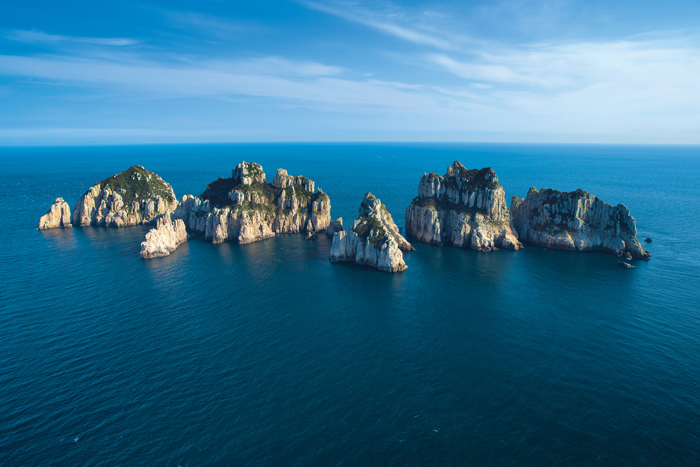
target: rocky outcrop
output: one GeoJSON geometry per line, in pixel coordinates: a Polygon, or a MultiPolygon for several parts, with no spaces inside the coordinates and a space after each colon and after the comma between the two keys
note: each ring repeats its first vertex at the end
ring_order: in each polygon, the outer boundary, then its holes
{"type": "Polygon", "coordinates": [[[278,169],[273,182],[273,187],[284,189],[284,188],[291,187],[295,185],[305,190],[313,193],[315,190],[315,183],[311,180],[302,176],[290,176],[285,169],[278,169]]]}
{"type": "Polygon", "coordinates": [[[336,232],[339,232],[344,230],[343,228],[343,224],[342,217],[340,217],[334,221],[330,221],[325,233],[327,237],[328,237],[332,238],[336,232]]]}
{"type": "Polygon", "coordinates": [[[371,193],[367,193],[362,202],[358,214],[358,219],[347,230],[334,233],[330,254],[330,260],[335,262],[352,261],[356,263],[373,267],[385,272],[399,272],[407,269],[401,250],[410,251],[415,250],[406,239],[401,236],[387,208],[375,197],[371,193]]]}
{"type": "Polygon", "coordinates": [[[37,228],[39,230],[43,230],[57,228],[61,227],[66,228],[72,227],[70,208],[68,204],[64,199],[59,197],[55,201],[48,212],[40,218],[39,224],[37,228]]]}
{"type": "Polygon", "coordinates": [[[407,235],[422,242],[440,245],[449,245],[481,251],[489,251],[499,248],[516,250],[523,248],[511,223],[510,212],[506,203],[504,190],[498,181],[497,175],[491,168],[475,169],[466,169],[459,161],[455,161],[448,169],[444,177],[433,173],[422,175],[417,196],[407,208],[405,218],[407,235]]]}
{"type": "Polygon", "coordinates": [[[159,216],[174,209],[177,205],[177,200],[171,186],[156,174],[140,166],[133,166],[125,171],[101,181],[91,187],[78,201],[73,211],[73,226],[107,226],[120,227],[151,223],[159,216]]]}
{"type": "Polygon", "coordinates": [[[261,164],[242,162],[233,170],[232,178],[221,178],[209,184],[203,194],[197,197],[186,195],[175,211],[174,217],[183,220],[190,231],[203,233],[206,239],[216,243],[231,241],[246,244],[284,233],[317,232],[324,231],[330,223],[330,198],[320,188],[316,193],[314,182],[304,177],[288,175],[286,170],[279,169],[272,184],[267,182],[261,164]]]}
{"type": "Polygon", "coordinates": [[[633,266],[627,262],[619,261],[618,264],[621,267],[627,269],[631,269],[633,266]]]}
{"type": "Polygon", "coordinates": [[[643,250],[637,238],[636,222],[627,208],[622,203],[615,206],[606,203],[595,196],[581,189],[568,193],[550,189],[539,190],[531,186],[525,199],[514,196],[511,203],[513,223],[522,240],[544,247],[577,251],[600,249],[622,256],[627,251],[635,258],[649,259],[650,254],[643,250]]]}
{"type": "Polygon", "coordinates": [[[188,236],[184,222],[180,219],[176,219],[173,223],[170,213],[166,213],[156,218],[156,227],[150,230],[145,237],[145,241],[141,243],[140,257],[144,259],[167,256],[178,248],[177,247],[188,239],[188,236]]]}

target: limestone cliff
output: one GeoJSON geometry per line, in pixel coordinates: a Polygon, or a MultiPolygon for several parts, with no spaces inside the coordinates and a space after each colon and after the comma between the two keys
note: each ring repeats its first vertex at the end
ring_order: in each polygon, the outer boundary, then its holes
{"type": "Polygon", "coordinates": [[[172,210],[177,206],[177,200],[171,186],[156,174],[140,166],[134,166],[122,172],[99,182],[91,187],[78,201],[73,211],[73,226],[108,226],[119,227],[130,226],[154,222],[159,215],[172,210]]]}
{"type": "Polygon", "coordinates": [[[367,193],[362,202],[358,214],[358,219],[345,231],[339,231],[334,234],[330,254],[331,261],[353,261],[359,264],[366,265],[388,272],[399,272],[407,269],[401,250],[410,251],[415,249],[400,234],[387,208],[375,197],[371,193],[367,193]]]}
{"type": "Polygon", "coordinates": [[[479,251],[490,251],[496,248],[505,248],[515,250],[522,248],[511,222],[510,212],[507,206],[503,187],[499,184],[497,175],[491,168],[475,169],[466,169],[460,162],[456,161],[448,168],[445,177],[432,173],[421,176],[418,195],[407,208],[405,221],[407,235],[425,243],[469,248],[479,251]]]}
{"type": "Polygon", "coordinates": [[[336,232],[344,231],[343,226],[343,222],[342,217],[339,217],[339,218],[333,221],[331,221],[326,229],[325,235],[332,238],[336,232]]]}
{"type": "Polygon", "coordinates": [[[643,250],[637,238],[636,224],[627,207],[621,204],[613,206],[604,202],[595,196],[581,189],[567,193],[549,189],[540,190],[531,186],[525,199],[512,197],[511,208],[514,226],[523,240],[538,245],[553,248],[579,251],[598,249],[609,251],[619,256],[628,251],[634,258],[649,259],[650,254],[643,250]]]}
{"type": "Polygon", "coordinates": [[[42,230],[63,227],[63,228],[72,227],[70,208],[68,204],[64,199],[59,197],[55,200],[50,209],[45,215],[41,217],[37,229],[42,230]]]}
{"type": "Polygon", "coordinates": [[[204,234],[205,238],[215,243],[234,241],[244,244],[268,238],[281,233],[315,232],[324,231],[330,223],[330,198],[321,190],[316,191],[314,182],[302,176],[290,176],[285,169],[279,169],[272,184],[267,181],[261,165],[243,161],[234,169],[231,178],[220,178],[209,184],[203,194],[197,197],[186,195],[175,211],[174,217],[182,219],[189,230],[204,234]]]}
{"type": "Polygon", "coordinates": [[[146,234],[145,241],[141,243],[140,257],[145,259],[166,256],[170,255],[181,243],[187,241],[188,237],[184,222],[180,219],[176,219],[173,223],[170,212],[160,215],[156,220],[156,227],[152,229],[146,234]]]}

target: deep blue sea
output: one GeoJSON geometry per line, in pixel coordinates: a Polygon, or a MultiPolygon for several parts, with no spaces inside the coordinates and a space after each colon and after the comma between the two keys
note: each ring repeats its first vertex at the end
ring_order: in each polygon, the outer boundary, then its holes
{"type": "Polygon", "coordinates": [[[0,210],[4,224],[0,257],[0,466],[27,466],[700,466],[700,147],[455,144],[278,144],[31,148],[0,148],[0,210]],[[611,204],[624,203],[636,218],[640,238],[653,237],[651,262],[633,261],[633,270],[619,269],[616,257],[601,252],[575,253],[537,248],[486,253],[413,243],[417,251],[405,254],[408,271],[392,275],[352,264],[330,264],[328,238],[305,241],[301,235],[285,235],[249,245],[211,244],[197,237],[168,257],[144,261],[137,256],[147,227],[35,231],[39,218],[59,195],[73,205],[89,186],[132,165],[141,164],[168,180],[178,195],[201,194],[209,181],[225,176],[242,160],[262,163],[270,181],[278,167],[312,178],[331,197],[332,215],[351,223],[364,194],[369,190],[387,205],[399,227],[424,171],[441,173],[456,159],[471,168],[494,167],[509,197],[526,195],[528,188],[586,189],[611,204]]]}

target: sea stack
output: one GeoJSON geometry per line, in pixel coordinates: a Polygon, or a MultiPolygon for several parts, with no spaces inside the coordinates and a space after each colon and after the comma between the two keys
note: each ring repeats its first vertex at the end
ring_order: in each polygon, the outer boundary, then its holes
{"type": "Polygon", "coordinates": [[[159,257],[167,256],[178,248],[177,247],[188,239],[186,228],[184,222],[180,219],[176,219],[173,223],[170,213],[166,213],[156,218],[156,227],[152,229],[146,234],[145,241],[141,243],[140,257],[145,259],[159,257]]]}
{"type": "Polygon", "coordinates": [[[41,217],[37,229],[42,230],[57,228],[68,228],[72,227],[71,220],[71,214],[69,204],[63,200],[65,199],[59,197],[55,200],[50,209],[46,214],[41,217]]]}
{"type": "Polygon", "coordinates": [[[163,180],[160,176],[137,165],[93,185],[79,200],[73,210],[73,226],[104,226],[121,227],[152,223],[159,216],[174,209],[177,205],[177,200],[171,186],[163,180]]]}
{"type": "Polygon", "coordinates": [[[417,196],[406,209],[406,235],[421,242],[439,245],[449,245],[481,251],[489,251],[499,248],[515,250],[522,248],[511,222],[511,216],[505,198],[505,193],[493,168],[467,169],[459,161],[455,161],[448,169],[444,176],[433,173],[425,174],[421,177],[417,196]]]}
{"type": "Polygon", "coordinates": [[[285,169],[278,169],[272,184],[267,181],[261,164],[242,161],[232,172],[232,178],[220,178],[210,183],[202,195],[198,196],[186,195],[175,211],[174,218],[182,219],[189,230],[194,232],[203,233],[206,239],[214,243],[233,241],[243,244],[254,242],[283,233],[318,232],[325,231],[330,223],[330,197],[319,188],[316,192],[314,181],[302,176],[290,176],[285,169]]]}
{"type": "Polygon", "coordinates": [[[358,212],[358,219],[344,231],[334,233],[330,254],[330,260],[334,262],[351,261],[356,263],[373,267],[385,272],[399,272],[407,269],[401,250],[408,251],[415,250],[406,239],[401,235],[388,210],[377,198],[368,192],[364,197],[358,212]]]}
{"type": "Polygon", "coordinates": [[[621,204],[613,206],[604,202],[595,196],[581,189],[569,193],[550,189],[539,190],[531,186],[525,199],[514,196],[511,203],[513,223],[522,240],[544,247],[576,251],[593,250],[605,250],[620,256],[628,252],[635,258],[648,260],[651,255],[643,249],[637,238],[636,223],[628,208],[621,204]]]}

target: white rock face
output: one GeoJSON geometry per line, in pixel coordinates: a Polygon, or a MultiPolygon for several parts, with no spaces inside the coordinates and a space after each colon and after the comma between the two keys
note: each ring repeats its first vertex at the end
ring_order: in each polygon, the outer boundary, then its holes
{"type": "Polygon", "coordinates": [[[145,259],[159,257],[167,256],[177,249],[177,247],[188,239],[187,233],[184,222],[180,219],[176,219],[173,223],[169,212],[158,217],[156,221],[156,227],[150,230],[145,237],[145,241],[141,243],[140,257],[145,259]]]}
{"type": "Polygon", "coordinates": [[[505,193],[494,171],[490,168],[468,170],[460,162],[456,161],[448,168],[445,177],[432,173],[422,175],[419,186],[419,194],[406,209],[406,234],[422,242],[440,245],[449,245],[481,251],[490,251],[497,248],[517,250],[523,247],[511,222],[511,217],[505,199],[505,193]]]}
{"type": "Polygon", "coordinates": [[[348,230],[334,233],[330,254],[330,260],[335,262],[348,261],[353,261],[359,264],[370,266],[386,272],[399,272],[407,269],[401,250],[410,251],[415,250],[400,234],[388,210],[381,201],[368,192],[362,202],[358,214],[358,218],[348,230]]]}
{"type": "Polygon", "coordinates": [[[326,230],[325,235],[332,238],[336,232],[344,231],[343,230],[343,222],[342,217],[340,217],[334,221],[330,221],[330,222],[326,230]]]}
{"type": "Polygon", "coordinates": [[[650,254],[643,249],[637,238],[636,222],[630,214],[628,208],[621,204],[613,206],[582,190],[567,193],[549,189],[540,190],[531,186],[525,199],[514,196],[511,203],[511,209],[514,225],[522,239],[534,244],[551,248],[578,251],[600,249],[622,256],[627,251],[635,258],[649,259],[650,254]]]}
{"type": "Polygon", "coordinates": [[[72,227],[71,220],[71,214],[69,204],[63,200],[65,199],[59,197],[55,200],[50,209],[45,215],[41,217],[37,229],[40,230],[50,229],[62,227],[63,228],[68,228],[72,227]]]}
{"type": "Polygon", "coordinates": [[[157,217],[176,208],[177,200],[171,186],[154,173],[147,170],[140,166],[134,166],[121,173],[97,183],[90,188],[78,201],[73,211],[73,226],[100,226],[123,227],[149,223],[154,222],[157,217]],[[125,203],[124,196],[130,197],[125,203]]]}
{"type": "Polygon", "coordinates": [[[186,195],[174,211],[174,218],[182,219],[190,231],[203,233],[206,239],[216,243],[232,241],[244,244],[266,239],[281,233],[319,232],[326,230],[330,222],[330,198],[320,190],[316,194],[307,189],[315,187],[312,181],[300,176],[291,176],[283,169],[278,170],[274,184],[266,183],[262,166],[255,163],[241,162],[236,168],[231,179],[220,179],[212,182],[201,196],[186,195]]]}
{"type": "Polygon", "coordinates": [[[313,193],[315,190],[315,183],[311,180],[305,177],[301,176],[290,176],[285,169],[278,169],[273,182],[273,186],[277,188],[286,188],[295,185],[313,193]]]}
{"type": "Polygon", "coordinates": [[[232,178],[238,183],[245,185],[250,185],[254,183],[266,183],[266,177],[261,165],[256,163],[249,163],[242,160],[232,172],[232,178]]]}

